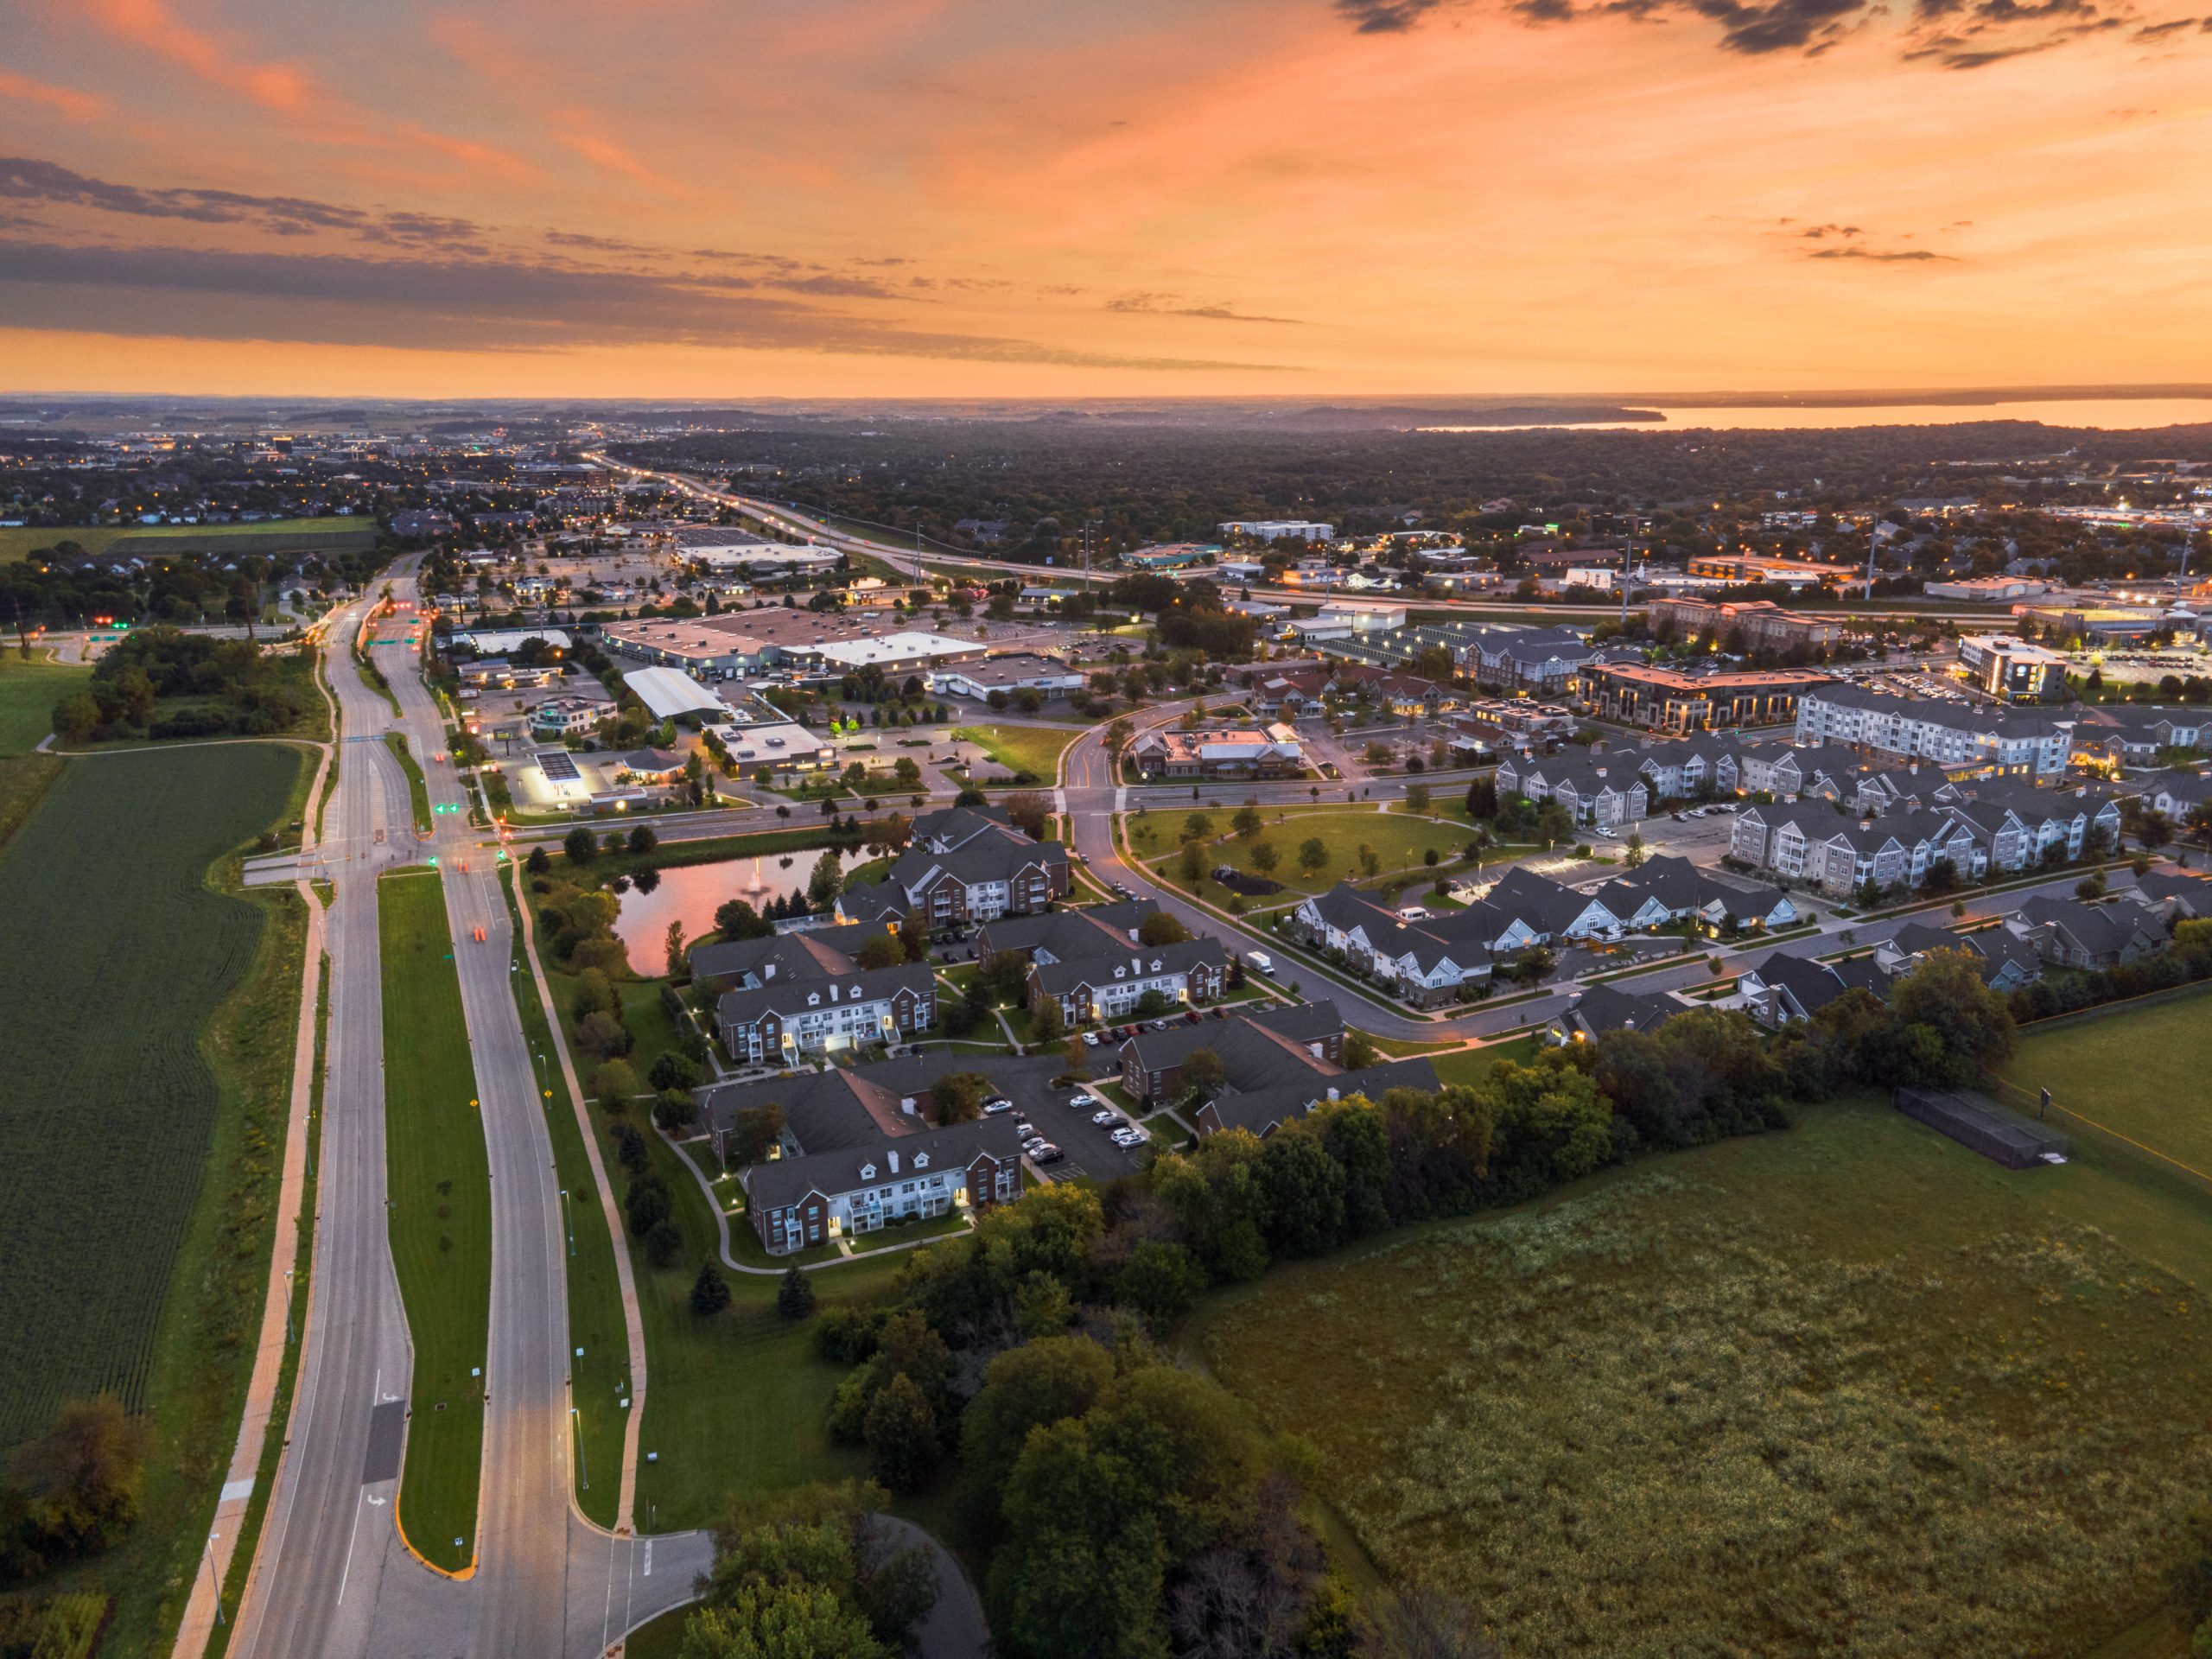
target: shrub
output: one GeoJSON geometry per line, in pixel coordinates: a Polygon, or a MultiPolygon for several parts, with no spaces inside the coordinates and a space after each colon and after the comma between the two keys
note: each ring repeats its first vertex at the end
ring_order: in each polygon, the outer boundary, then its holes
{"type": "Polygon", "coordinates": [[[648,1262],[656,1268],[665,1268],[672,1263],[682,1249],[683,1240],[681,1231],[671,1219],[664,1218],[654,1224],[645,1236],[644,1243],[648,1262]]]}
{"type": "Polygon", "coordinates": [[[712,1261],[702,1262],[690,1294],[690,1306],[694,1315],[703,1318],[711,1317],[722,1312],[731,1301],[731,1292],[725,1280],[712,1261]]]}

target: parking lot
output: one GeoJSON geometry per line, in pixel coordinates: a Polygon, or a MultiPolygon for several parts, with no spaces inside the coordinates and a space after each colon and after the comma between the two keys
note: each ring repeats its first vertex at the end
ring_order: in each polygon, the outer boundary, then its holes
{"type": "MultiPolygon", "coordinates": [[[[1141,1166],[1144,1146],[1125,1150],[1109,1140],[1111,1125],[1093,1125],[1091,1116],[1109,1103],[1089,1096],[1083,1109],[1069,1105],[1080,1091],[1077,1086],[1052,1083],[1063,1071],[1065,1061],[1058,1052],[1027,1056],[957,1051],[928,1051],[919,1057],[887,1061],[866,1069],[867,1077],[903,1094],[920,1094],[937,1077],[956,1071],[972,1071],[989,1078],[995,1092],[1013,1103],[1012,1116],[1028,1123],[1065,1154],[1058,1162],[1030,1166],[1043,1179],[1058,1181],[1084,1175],[1102,1183],[1134,1172],[1141,1166]]],[[[1088,1051],[1094,1056],[1114,1052],[1103,1048],[1088,1051]]]]}

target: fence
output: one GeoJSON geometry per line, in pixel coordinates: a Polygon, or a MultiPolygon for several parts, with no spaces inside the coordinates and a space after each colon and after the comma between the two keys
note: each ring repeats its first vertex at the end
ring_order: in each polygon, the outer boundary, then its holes
{"type": "Polygon", "coordinates": [[[1982,1084],[2000,1103],[2037,1114],[2039,1121],[2054,1125],[2074,1136],[2077,1148],[2088,1147],[2095,1160],[2126,1178],[2196,1204],[2212,1206],[2212,1175],[2160,1152],[2108,1126],[2054,1101],[2045,1108],[2038,1093],[1985,1071],[1982,1084]]]}
{"type": "Polygon", "coordinates": [[[2045,1125],[2026,1122],[2000,1110],[1985,1098],[1939,1090],[1898,1088],[1895,1099],[1898,1109],[1980,1154],[2012,1170],[2035,1167],[2046,1160],[2047,1154],[2063,1154],[2069,1148],[2064,1136],[2050,1132],[2045,1125]]]}

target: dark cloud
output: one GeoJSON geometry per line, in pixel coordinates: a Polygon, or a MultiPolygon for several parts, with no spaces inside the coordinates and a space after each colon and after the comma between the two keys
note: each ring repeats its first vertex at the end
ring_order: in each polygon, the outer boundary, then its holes
{"type": "Polygon", "coordinates": [[[1302,325],[1301,320],[1236,312],[1230,305],[1213,304],[1197,305],[1179,303],[1178,296],[1140,291],[1108,299],[1103,308],[1116,313],[1174,316],[1246,323],[1302,325]]]}
{"type": "MultiPolygon", "coordinates": [[[[1627,17],[1656,23],[1691,16],[1719,24],[1719,49],[1751,57],[1782,54],[1815,57],[1831,50],[1890,9],[1883,0],[1332,0],[1333,10],[1361,33],[1407,33],[1439,16],[1492,6],[1530,27],[1559,26],[1600,17],[1627,17]]],[[[1967,70],[2066,45],[2077,40],[2134,27],[2135,39],[2148,43],[2177,40],[2191,31],[2212,34],[2212,16],[2142,23],[2126,0],[2110,0],[2113,10],[2094,0],[1913,0],[1912,25],[1899,49],[1903,60],[1967,70]]]]}
{"type": "Polygon", "coordinates": [[[1923,249],[1905,250],[1878,250],[1856,245],[1827,246],[1806,251],[1803,257],[1821,260],[1847,260],[1884,264],[1955,262],[1954,257],[1923,249]]]}
{"type": "Polygon", "coordinates": [[[1448,0],[1334,0],[1335,10],[1352,22],[1357,33],[1402,33],[1409,30],[1431,13],[1443,8],[1448,0]]]}
{"type": "Polygon", "coordinates": [[[1859,226],[1830,223],[1806,228],[1796,233],[1802,238],[1810,239],[1821,239],[1831,237],[1844,238],[1854,238],[1865,234],[1859,226]]]}
{"type": "Polygon", "coordinates": [[[272,340],[478,351],[566,350],[594,346],[680,345],[1173,372],[1241,369],[1287,371],[1291,365],[1094,353],[1020,340],[917,330],[823,308],[795,298],[738,292],[659,273],[593,270],[528,257],[377,259],[353,254],[220,251],[171,246],[113,248],[0,238],[0,311],[15,327],[233,340],[272,340]]]}
{"type": "Polygon", "coordinates": [[[90,177],[45,161],[23,157],[0,157],[0,198],[84,207],[116,214],[212,224],[238,224],[289,238],[334,230],[377,242],[425,247],[474,248],[483,246],[484,228],[467,220],[415,213],[368,210],[296,197],[254,195],[225,190],[190,188],[144,188],[90,177]]]}

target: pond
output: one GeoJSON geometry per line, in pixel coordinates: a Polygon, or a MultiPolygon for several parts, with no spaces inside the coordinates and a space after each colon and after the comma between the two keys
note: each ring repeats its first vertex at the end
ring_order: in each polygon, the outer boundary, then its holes
{"type": "Polygon", "coordinates": [[[776,899],[804,890],[824,849],[810,849],[677,867],[661,871],[659,884],[651,894],[632,888],[620,895],[620,910],[613,930],[624,944],[634,971],[655,976],[665,972],[665,936],[670,921],[682,921],[687,938],[694,939],[713,930],[715,912],[725,902],[741,898],[763,911],[776,899]]]}

